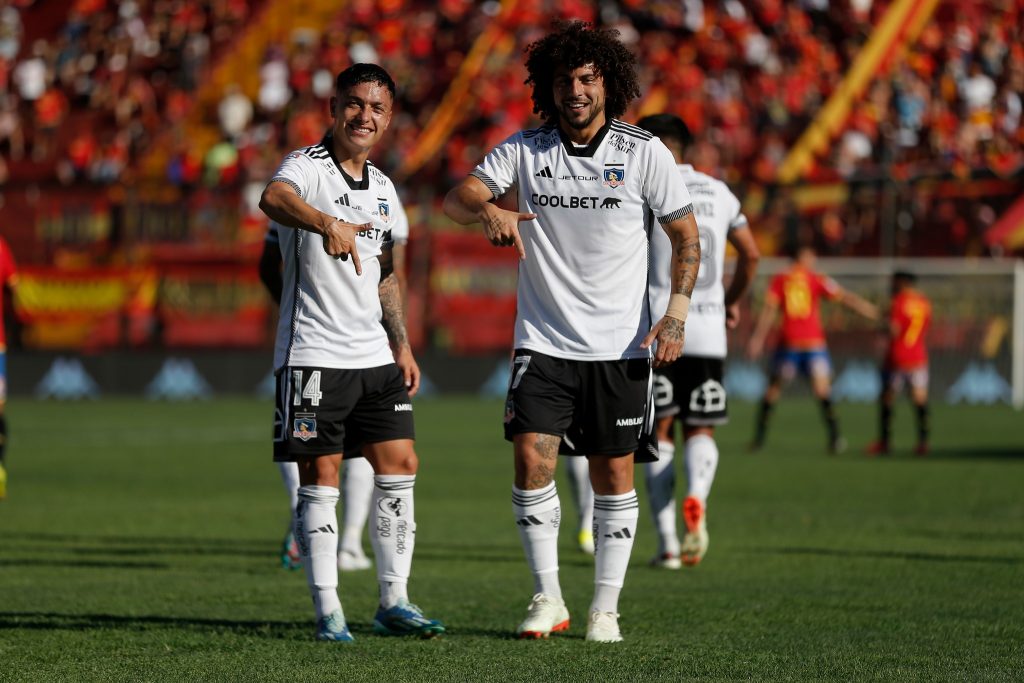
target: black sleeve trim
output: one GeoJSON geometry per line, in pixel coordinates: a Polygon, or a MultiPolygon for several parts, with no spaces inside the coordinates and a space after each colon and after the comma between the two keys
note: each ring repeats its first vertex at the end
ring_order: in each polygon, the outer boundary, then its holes
{"type": "Polygon", "coordinates": [[[659,218],[659,223],[666,224],[679,219],[683,218],[688,215],[693,213],[694,209],[693,204],[691,203],[678,210],[672,212],[664,216],[659,218]]]}
{"type": "Polygon", "coordinates": [[[477,169],[471,172],[471,175],[482,181],[492,193],[494,198],[501,196],[502,192],[496,183],[488,176],[483,172],[477,169]]]}
{"type": "Polygon", "coordinates": [[[270,182],[280,182],[288,185],[292,187],[300,198],[303,198],[303,193],[299,185],[292,180],[288,178],[280,176],[275,176],[277,177],[272,178],[270,182]]]}

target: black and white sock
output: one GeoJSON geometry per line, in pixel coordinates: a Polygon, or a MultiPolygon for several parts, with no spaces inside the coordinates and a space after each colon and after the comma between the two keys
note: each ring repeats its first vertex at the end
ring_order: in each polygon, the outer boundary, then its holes
{"type": "Polygon", "coordinates": [[[560,505],[555,483],[553,482],[544,488],[531,490],[523,490],[513,486],[513,509],[527,561],[534,579],[534,592],[557,598],[562,596],[558,575],[558,532],[561,518],[560,505]]]}

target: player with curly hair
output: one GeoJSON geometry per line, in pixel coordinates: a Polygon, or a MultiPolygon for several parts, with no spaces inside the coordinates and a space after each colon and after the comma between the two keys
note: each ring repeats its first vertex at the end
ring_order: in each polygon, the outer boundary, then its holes
{"type": "Polygon", "coordinates": [[[682,352],[685,320],[700,261],[700,244],[690,195],[678,175],[671,152],[654,135],[616,119],[639,94],[634,59],[612,31],[577,22],[563,25],[527,48],[526,62],[536,111],[547,119],[542,127],[516,133],[492,150],[473,172],[445,197],[445,213],[459,224],[482,223],[486,237],[496,246],[515,246],[520,258],[512,375],[505,408],[505,438],[514,444],[513,512],[534,581],[534,595],[518,632],[521,638],[540,638],[569,628],[569,614],[559,585],[557,539],[562,512],[554,480],[558,453],[587,458],[594,493],[595,591],[587,622],[587,641],[620,642],[618,603],[636,531],[639,508],[633,478],[634,462],[657,459],[651,407],[651,359],[657,367],[674,361],[682,352]],[[647,292],[649,239],[658,221],[673,244],[670,272],[671,292],[667,311],[653,309],[647,292]],[[518,210],[504,210],[493,201],[515,187],[518,191],[518,210]]]}

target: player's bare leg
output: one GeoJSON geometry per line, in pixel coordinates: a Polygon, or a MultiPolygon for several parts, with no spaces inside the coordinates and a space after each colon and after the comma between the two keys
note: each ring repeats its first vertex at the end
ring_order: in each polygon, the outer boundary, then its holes
{"type": "Polygon", "coordinates": [[[639,506],[634,485],[634,455],[631,453],[620,457],[590,456],[591,480],[595,494],[594,533],[595,541],[595,591],[588,619],[587,640],[602,642],[617,642],[623,640],[618,625],[618,603],[634,541],[639,513],[639,506]]]}
{"type": "Polygon", "coordinates": [[[528,615],[516,630],[520,638],[547,638],[551,633],[569,629],[570,618],[562,596],[558,574],[558,534],[561,518],[560,504],[554,479],[560,438],[549,434],[526,433],[515,435],[513,439],[515,476],[513,492],[513,509],[527,561],[534,580],[534,595],[528,608],[528,615]]]}
{"type": "Polygon", "coordinates": [[[338,575],[336,560],[338,536],[336,506],[339,497],[338,476],[342,458],[340,454],[301,457],[297,462],[300,486],[298,494],[299,501],[296,512],[295,531],[317,617],[317,639],[344,642],[353,640],[346,623],[337,591],[338,575]]]}
{"type": "Polygon", "coordinates": [[[418,463],[412,439],[397,439],[363,446],[363,453],[375,470],[372,506],[375,523],[370,535],[376,558],[380,597],[380,605],[374,619],[374,631],[384,635],[415,635],[427,638],[442,634],[445,629],[440,622],[425,617],[419,607],[409,601],[408,586],[415,543],[414,487],[418,463]]]}
{"type": "Polygon", "coordinates": [[[655,427],[658,443],[659,461],[644,463],[644,469],[650,508],[655,528],[658,535],[658,552],[650,562],[652,566],[670,569],[677,569],[681,568],[680,547],[676,526],[676,505],[674,496],[676,476],[674,465],[675,444],[674,415],[657,419],[655,427]]]}

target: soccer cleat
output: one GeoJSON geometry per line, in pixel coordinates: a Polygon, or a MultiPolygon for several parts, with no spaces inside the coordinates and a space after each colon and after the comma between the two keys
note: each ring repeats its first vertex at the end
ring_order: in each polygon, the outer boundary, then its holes
{"type": "Polygon", "coordinates": [[[681,568],[682,564],[679,554],[666,552],[655,556],[651,559],[649,563],[651,567],[674,570],[677,570],[681,568]]]}
{"type": "Polygon", "coordinates": [[[589,641],[609,643],[614,642],[621,642],[623,639],[618,624],[619,614],[612,612],[591,611],[589,617],[585,640],[589,641]]]}
{"type": "Polygon", "coordinates": [[[445,632],[445,628],[439,621],[426,618],[419,607],[402,599],[397,605],[387,609],[379,607],[374,619],[374,630],[377,634],[396,636],[417,635],[425,639],[441,635],[445,632]]]}
{"type": "Polygon", "coordinates": [[[699,499],[694,496],[688,496],[684,501],[682,507],[683,518],[687,531],[682,541],[681,548],[681,561],[688,566],[695,566],[702,560],[708,548],[709,542],[709,537],[706,526],[706,519],[705,508],[699,499]]]}
{"type": "Polygon", "coordinates": [[[590,555],[594,555],[595,551],[595,547],[593,534],[590,529],[581,529],[578,534],[578,541],[579,549],[584,553],[590,555]]]}
{"type": "Polygon", "coordinates": [[[337,557],[338,570],[348,572],[366,570],[372,568],[373,563],[365,554],[360,547],[357,550],[347,549],[340,550],[337,557]]]}
{"type": "Polygon", "coordinates": [[[354,638],[348,628],[343,612],[340,610],[335,610],[334,612],[318,620],[317,627],[316,640],[321,641],[348,642],[353,642],[354,638]]]}
{"type": "Polygon", "coordinates": [[[518,637],[522,639],[533,639],[546,638],[553,632],[565,631],[569,628],[570,622],[569,613],[562,599],[553,597],[539,593],[534,595],[528,608],[528,616],[520,625],[517,630],[518,637]]]}
{"type": "Polygon", "coordinates": [[[874,441],[866,449],[866,453],[869,457],[880,456],[886,456],[890,454],[889,444],[881,441],[874,441]]]}
{"type": "Polygon", "coordinates": [[[300,569],[302,566],[302,560],[299,548],[293,532],[289,531],[283,542],[281,556],[282,567],[291,570],[300,569]]]}

